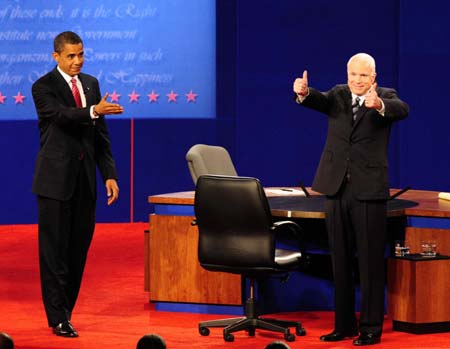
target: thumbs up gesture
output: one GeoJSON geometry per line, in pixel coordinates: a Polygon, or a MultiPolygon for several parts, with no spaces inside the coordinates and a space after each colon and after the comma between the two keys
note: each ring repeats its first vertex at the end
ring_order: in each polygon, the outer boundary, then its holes
{"type": "Polygon", "coordinates": [[[365,97],[365,105],[367,108],[371,108],[379,110],[382,108],[382,103],[376,91],[377,85],[376,81],[371,87],[365,97]]]}
{"type": "Polygon", "coordinates": [[[293,85],[293,91],[298,95],[304,97],[308,95],[308,81],[307,72],[308,71],[304,70],[302,78],[296,78],[293,85]]]}

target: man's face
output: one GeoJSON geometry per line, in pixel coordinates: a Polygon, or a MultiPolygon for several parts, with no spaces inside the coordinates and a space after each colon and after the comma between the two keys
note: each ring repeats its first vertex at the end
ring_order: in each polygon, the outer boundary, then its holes
{"type": "Polygon", "coordinates": [[[375,80],[376,74],[368,63],[361,60],[355,59],[350,62],[348,69],[348,85],[352,93],[353,93],[359,96],[365,95],[375,80]]]}
{"type": "Polygon", "coordinates": [[[84,62],[84,58],[83,43],[77,44],[65,44],[61,52],[53,52],[53,58],[58,64],[61,70],[70,76],[74,76],[79,74],[84,62]]]}

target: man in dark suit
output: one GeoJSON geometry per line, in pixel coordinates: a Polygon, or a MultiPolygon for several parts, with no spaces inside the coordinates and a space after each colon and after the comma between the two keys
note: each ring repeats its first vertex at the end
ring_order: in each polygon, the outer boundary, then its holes
{"type": "Polygon", "coordinates": [[[96,165],[98,167],[106,187],[109,206],[117,200],[119,192],[116,169],[111,150],[109,135],[104,115],[122,113],[123,109],[120,105],[107,102],[107,94],[101,99],[98,81],[94,77],[81,73],[84,60],[83,44],[81,38],[73,32],[63,32],[54,39],[53,59],[57,62],[57,67],[36,81],[32,87],[32,93],[38,116],[38,122],[40,133],[40,150],[37,157],[33,183],[33,191],[37,196],[38,207],[39,253],[41,284],[44,305],[49,325],[56,335],[67,337],[77,337],[78,333],[71,324],[71,316],[79,291],[88,251],[93,235],[95,223],[96,181],[96,165]]]}
{"type": "Polygon", "coordinates": [[[305,70],[302,78],[296,78],[293,87],[297,103],[328,115],[328,135],[313,184],[313,189],[326,195],[327,199],[325,205],[326,221],[335,282],[335,331],[320,337],[322,341],[338,341],[350,337],[360,336],[352,341],[354,345],[367,345],[379,343],[381,338],[384,310],[384,292],[385,270],[384,255],[386,239],[386,201],[389,197],[388,168],[387,152],[390,130],[393,122],[408,117],[409,106],[398,98],[395,89],[377,87],[374,58],[366,54],[358,54],[350,58],[347,66],[348,80],[347,85],[337,85],[324,94],[308,86],[308,76],[305,70]],[[356,250],[358,261],[361,295],[361,311],[358,325],[355,314],[355,297],[353,261],[356,250]]]}

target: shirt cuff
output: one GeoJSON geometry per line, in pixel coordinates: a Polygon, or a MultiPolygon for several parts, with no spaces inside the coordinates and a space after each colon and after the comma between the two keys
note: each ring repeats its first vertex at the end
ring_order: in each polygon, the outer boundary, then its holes
{"type": "Polygon", "coordinates": [[[297,103],[301,104],[309,95],[309,87],[307,93],[305,96],[302,96],[297,94],[297,103]]]}
{"type": "Polygon", "coordinates": [[[95,119],[94,120],[99,118],[100,115],[94,112],[95,105],[94,105],[90,107],[90,115],[91,119],[95,119]]]}
{"type": "Polygon", "coordinates": [[[385,105],[382,99],[380,97],[381,105],[382,105],[381,109],[378,110],[377,108],[378,113],[384,117],[385,115],[385,105]]]}

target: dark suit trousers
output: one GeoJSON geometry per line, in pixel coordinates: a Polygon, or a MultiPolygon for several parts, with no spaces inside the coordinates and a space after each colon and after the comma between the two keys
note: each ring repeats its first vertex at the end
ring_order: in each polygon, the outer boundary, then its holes
{"type": "Polygon", "coordinates": [[[344,182],[338,194],[327,198],[325,206],[327,228],[335,282],[335,330],[340,331],[347,331],[358,328],[355,313],[355,276],[359,269],[359,273],[361,296],[361,307],[359,323],[359,329],[361,333],[372,333],[381,334],[384,315],[385,262],[384,257],[387,230],[386,200],[362,201],[355,199],[352,193],[351,180],[344,182]],[[355,264],[355,251],[358,258],[358,269],[355,264]]]}
{"type": "Polygon", "coordinates": [[[41,284],[43,300],[49,326],[53,327],[62,322],[70,319],[79,291],[88,251],[93,235],[95,223],[95,200],[92,195],[84,168],[82,167],[78,176],[78,182],[72,197],[66,202],[38,196],[39,222],[39,252],[41,284]]]}

